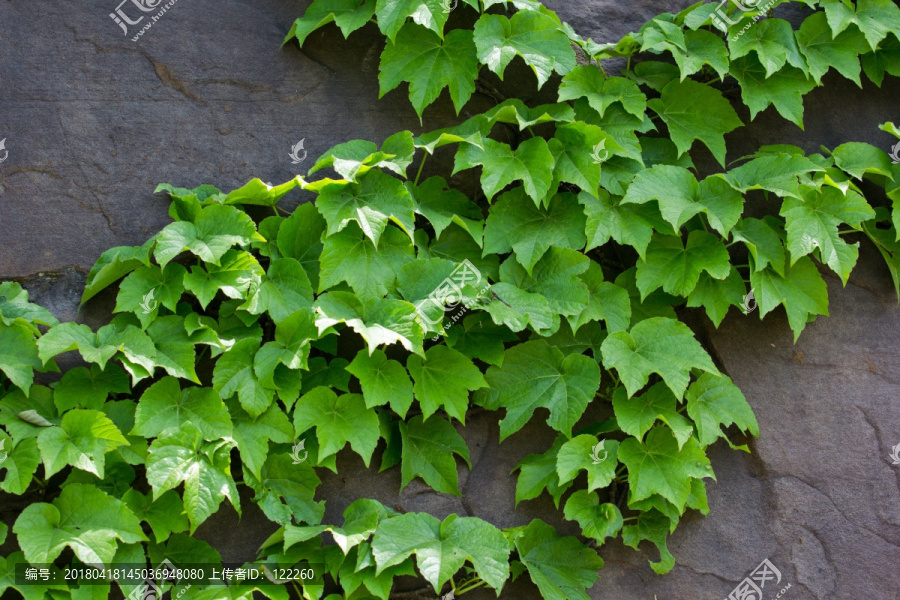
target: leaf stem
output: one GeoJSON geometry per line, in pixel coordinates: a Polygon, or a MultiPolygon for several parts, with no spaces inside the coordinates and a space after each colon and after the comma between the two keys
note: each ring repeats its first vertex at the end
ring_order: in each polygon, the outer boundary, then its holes
{"type": "Polygon", "coordinates": [[[487,582],[476,576],[473,579],[460,583],[460,587],[455,589],[455,595],[462,595],[468,592],[483,586],[486,585],[487,582]]]}
{"type": "Polygon", "coordinates": [[[418,170],[414,183],[415,186],[418,186],[420,177],[421,177],[425,163],[429,154],[427,151],[425,151],[418,170]]]}

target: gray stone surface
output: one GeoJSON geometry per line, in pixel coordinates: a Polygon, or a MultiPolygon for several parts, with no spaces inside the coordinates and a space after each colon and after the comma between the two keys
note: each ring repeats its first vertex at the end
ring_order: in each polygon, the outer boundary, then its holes
{"type": "MultiPolygon", "coordinates": [[[[110,294],[100,296],[81,312],[76,308],[85,273],[100,253],[111,246],[141,243],[167,222],[167,201],[151,193],[160,180],[186,187],[208,182],[228,190],[255,176],[276,183],[294,176],[288,149],[303,137],[311,159],[335,143],[359,137],[379,141],[399,129],[430,130],[456,121],[445,94],[420,125],[401,88],[378,101],[377,64],[383,38],[370,26],[345,42],[334,26],[313,35],[304,48],[278,47],[291,22],[309,2],[181,0],[135,44],[108,17],[117,1],[59,3],[13,0],[0,3],[0,137],[5,138],[10,158],[0,166],[0,278],[16,278],[60,318],[99,325],[114,304],[110,294]]],[[[782,310],[762,320],[733,311],[717,331],[697,318],[698,329],[721,366],[745,392],[758,417],[762,433],[747,455],[718,444],[709,452],[718,480],[709,484],[710,517],[688,514],[668,543],[678,563],[669,576],[656,576],[646,564],[657,550],[644,545],[640,554],[615,542],[601,549],[607,565],[590,597],[623,600],[723,599],[765,557],[781,570],[788,600],[900,599],[900,467],[892,466],[886,455],[900,440],[900,314],[880,257],[863,241],[861,262],[845,289],[828,274],[831,317],[819,317],[794,345],[782,310]]],[[[463,499],[439,494],[414,481],[401,495],[398,469],[378,475],[350,453],[339,456],[339,475],[324,473],[320,493],[332,523],[356,497],[374,497],[403,510],[476,515],[504,528],[542,518],[567,533],[575,532],[546,497],[514,506],[513,466],[526,454],[545,450],[553,433],[538,419],[500,445],[496,413],[473,413],[464,431],[474,469],[459,469],[463,499]]],[[[732,160],[768,143],[793,142],[808,151],[857,139],[887,148],[891,139],[875,127],[897,117],[898,81],[889,79],[881,90],[867,82],[863,90],[830,75],[826,86],[807,95],[805,132],[768,110],[751,123],[744,107],[737,107],[748,126],[727,136],[732,160]]],[[[690,2],[568,2],[547,2],[580,32],[599,41],[613,41],[663,10],[678,10],[690,2]]],[[[226,507],[198,531],[229,560],[251,559],[273,527],[245,496],[243,518],[226,507]]],[[[536,598],[538,593],[522,579],[506,588],[502,598],[536,598]]],[[[505,86],[532,85],[527,69],[517,69],[505,86]]],[[[478,111],[490,105],[490,98],[477,94],[465,110],[478,111]]]]}

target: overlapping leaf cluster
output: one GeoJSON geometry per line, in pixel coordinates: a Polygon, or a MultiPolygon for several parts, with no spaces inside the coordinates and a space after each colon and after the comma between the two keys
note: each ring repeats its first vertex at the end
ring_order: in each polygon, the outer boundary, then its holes
{"type": "MultiPolygon", "coordinates": [[[[383,94],[408,81],[411,101],[419,114],[447,87],[458,111],[477,89],[483,67],[501,79],[513,59],[532,67],[539,86],[558,84],[558,102],[532,108],[512,98],[449,129],[422,134],[400,132],[378,145],[358,139],[332,148],[307,173],[275,188],[257,179],[226,195],[214,187],[159,187],[170,195],[172,223],[143,245],[106,251],[88,276],[83,302],[118,282],[114,320],[97,331],[74,323],[59,323],[13,282],[0,284],[0,420],[5,473],[0,489],[26,501],[13,529],[21,549],[0,563],[0,591],[14,586],[27,598],[78,598],[109,593],[109,587],[15,586],[15,564],[53,562],[69,547],[78,562],[110,565],[148,561],[219,562],[217,551],[190,535],[227,501],[240,513],[238,486],[247,486],[262,512],[279,527],[260,552],[264,562],[322,562],[338,588],[328,599],[389,598],[395,576],[420,574],[438,592],[502,587],[524,572],[547,598],[585,598],[602,563],[594,549],[540,521],[503,531],[478,518],[397,512],[373,500],[359,499],[344,512],[344,525],[324,524],[317,469],[336,470],[341,450],[401,471],[402,488],[418,477],[437,492],[460,494],[457,471],[470,452],[459,431],[472,404],[501,413],[501,442],[538,417],[559,434],[547,452],[522,458],[517,467],[516,503],[548,493],[594,548],[615,535],[634,548],[645,539],[660,550],[652,569],[664,574],[675,564],[665,542],[687,509],[708,512],[704,479],[714,476],[705,449],[732,429],[758,435],[757,423],[741,391],[723,374],[678,314],[700,307],[717,327],[731,307],[746,307],[751,289],[762,317],[783,305],[795,337],[818,315],[827,315],[826,269],[846,284],[863,238],[875,243],[900,282],[900,170],[882,150],[854,141],[809,157],[793,146],[766,146],[733,168],[701,177],[690,155],[699,140],[725,168],[725,135],[744,125],[720,88],[735,80],[753,116],[771,104],[786,118],[802,125],[802,98],[831,68],[858,83],[861,69],[876,83],[900,70],[900,11],[890,1],[805,2],[813,11],[796,31],[777,17],[759,21],[731,9],[726,36],[711,26],[717,4],[698,4],[676,15],[662,15],[614,45],[585,40],[532,0],[465,2],[460,8],[475,26],[447,31],[448,11],[440,0],[316,0],[289,33],[302,44],[315,29],[334,20],[346,35],[374,19],[387,38],[380,75],[383,94]],[[424,161],[435,153],[453,161],[452,179],[422,176],[424,161]],[[650,56],[612,78],[599,66],[604,58],[650,56]],[[294,188],[316,196],[286,217],[278,202],[294,188]],[[56,357],[76,351],[85,364],[54,378],[56,357]],[[439,295],[463,264],[474,281],[439,295]]],[[[183,598],[251,598],[251,586],[182,589],[183,598]]],[[[322,598],[326,589],[319,583],[296,588],[305,598],[322,598]]],[[[287,598],[285,587],[257,587],[271,598],[287,598]]]]}

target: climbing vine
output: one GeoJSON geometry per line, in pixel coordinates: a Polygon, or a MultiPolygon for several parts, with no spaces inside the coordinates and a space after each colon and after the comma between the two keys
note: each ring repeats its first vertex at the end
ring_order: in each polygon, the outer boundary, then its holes
{"type": "MultiPolygon", "coordinates": [[[[783,306],[795,337],[829,307],[823,272],[832,271],[845,285],[864,242],[879,248],[900,295],[900,169],[882,149],[852,141],[811,156],[791,145],[767,146],[727,164],[726,135],[744,125],[729,98],[735,89],[753,118],[768,107],[802,128],[804,98],[831,69],[861,86],[862,73],[878,86],[886,75],[900,76],[900,10],[890,0],[804,1],[808,14],[796,31],[786,20],[701,2],[677,14],[662,14],[615,44],[583,39],[546,7],[530,0],[464,0],[457,8],[473,27],[447,30],[450,5],[438,0],[315,0],[285,40],[305,44],[313,31],[334,21],[346,36],[373,21],[387,38],[378,73],[382,95],[408,82],[409,100],[421,118],[446,87],[457,112],[515,60],[532,68],[538,88],[555,87],[558,102],[532,107],[513,97],[450,128],[417,135],[401,131],[379,145],[359,139],[333,147],[304,175],[276,187],[257,179],[227,194],[207,184],[191,190],[163,184],[173,222],[141,246],[113,248],[102,255],[87,277],[82,303],[115,285],[115,317],[103,328],[59,322],[13,281],[0,284],[0,411],[3,493],[21,497],[22,511],[12,528],[20,550],[0,559],[0,592],[14,587],[26,598],[91,598],[109,595],[112,586],[18,581],[16,565],[105,565],[222,562],[216,550],[191,536],[226,500],[240,513],[240,485],[278,529],[260,549],[259,565],[315,564],[324,575],[311,582],[176,586],[178,598],[250,598],[255,591],[271,598],[389,599],[396,576],[419,574],[436,594],[460,595],[483,586],[500,592],[510,579],[527,576],[547,599],[585,599],[603,564],[596,549],[613,536],[635,549],[645,539],[659,550],[651,569],[666,574],[676,563],[665,542],[687,509],[708,513],[705,480],[714,476],[705,450],[721,438],[738,450],[740,434],[759,435],[757,422],[743,395],[678,316],[698,307],[717,327],[729,311],[758,307],[759,318],[783,306]],[[401,489],[417,478],[440,493],[459,495],[458,467],[469,464],[469,449],[460,433],[472,405],[500,413],[500,442],[540,418],[559,435],[544,453],[523,457],[515,469],[517,504],[547,493],[583,535],[562,536],[541,520],[504,531],[477,517],[401,513],[365,497],[348,506],[342,524],[323,524],[324,501],[315,496],[322,468],[337,472],[336,455],[350,450],[381,470],[400,469],[401,489]],[[453,160],[453,172],[424,178],[426,160],[437,153],[453,160]],[[315,196],[288,215],[281,198],[297,188],[315,196]],[[85,364],[57,376],[56,356],[76,351],[85,364]],[[722,170],[701,176],[693,161],[707,151],[722,170]],[[621,75],[608,75],[603,61],[626,58],[621,75]]],[[[144,583],[117,581],[127,596],[144,583]]]]}

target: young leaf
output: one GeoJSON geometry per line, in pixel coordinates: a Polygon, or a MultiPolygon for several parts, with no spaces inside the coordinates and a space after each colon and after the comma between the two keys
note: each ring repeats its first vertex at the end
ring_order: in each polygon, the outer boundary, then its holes
{"type": "Polygon", "coordinates": [[[427,419],[442,406],[449,416],[465,424],[465,414],[469,404],[469,392],[488,386],[482,374],[472,361],[459,352],[442,345],[436,345],[427,351],[424,359],[417,355],[410,355],[407,361],[407,366],[415,384],[414,388],[415,396],[422,408],[423,418],[427,419]]]}
{"type": "Polygon", "coordinates": [[[301,397],[296,404],[293,416],[295,431],[298,436],[314,426],[319,444],[319,460],[335,454],[349,442],[352,449],[363,458],[367,467],[380,437],[378,418],[375,412],[367,409],[363,396],[358,394],[345,394],[338,397],[330,388],[318,387],[301,397]]]}
{"type": "Polygon", "coordinates": [[[128,443],[122,434],[109,418],[100,411],[77,409],[65,413],[59,426],[49,427],[40,432],[37,441],[43,461],[45,473],[48,478],[68,465],[81,469],[103,478],[106,453],[128,443]]]}
{"type": "Polygon", "coordinates": [[[421,477],[424,482],[436,491],[459,496],[457,469],[454,454],[458,455],[471,467],[468,448],[465,442],[448,421],[436,416],[424,421],[422,416],[415,416],[407,422],[400,421],[399,425],[402,442],[402,453],[401,474],[402,478],[401,491],[416,477],[421,477]]]}
{"type": "Polygon", "coordinates": [[[205,262],[217,265],[224,254],[235,244],[246,246],[250,244],[251,239],[256,233],[256,227],[248,215],[242,211],[230,206],[212,205],[201,210],[194,222],[181,221],[170,224],[158,234],[154,256],[162,268],[183,251],[190,251],[205,262]]]}
{"type": "Polygon", "coordinates": [[[733,424],[755,436],[759,436],[759,428],[752,410],[741,391],[728,376],[714,377],[704,373],[698,380],[692,383],[686,394],[686,406],[687,414],[694,422],[700,444],[705,447],[711,444],[721,437],[727,439],[722,429],[733,424]]]}
{"type": "Polygon", "coordinates": [[[576,521],[582,529],[583,535],[596,541],[598,546],[603,544],[607,537],[615,537],[622,527],[623,523],[623,517],[617,505],[610,503],[600,504],[596,493],[585,490],[577,490],[567,499],[564,511],[565,518],[569,521],[576,521]]]}
{"type": "MultiPolygon", "coordinates": [[[[634,437],[639,440],[643,440],[644,435],[659,420],[669,426],[676,438],[680,449],[689,438],[693,435],[694,429],[690,421],[680,414],[677,409],[677,400],[662,382],[655,384],[640,396],[629,398],[624,388],[617,388],[613,396],[613,405],[617,423],[622,431],[634,437]]],[[[711,380],[716,380],[720,378],[706,373],[703,375],[711,380]]]]}
{"type": "Polygon", "coordinates": [[[341,30],[345,38],[354,31],[364,26],[375,15],[375,0],[366,0],[361,3],[357,0],[315,0],[306,10],[302,17],[297,19],[292,26],[284,41],[286,43],[291,39],[296,38],[301,47],[312,32],[329,23],[334,22],[341,30]]]}
{"type": "Polygon", "coordinates": [[[596,362],[583,355],[564,356],[560,350],[550,346],[546,341],[533,341],[516,345],[506,351],[502,367],[489,367],[485,377],[491,390],[476,394],[478,403],[491,411],[502,407],[506,408],[507,414],[500,424],[500,437],[501,441],[524,426],[537,408],[543,407],[551,411],[546,423],[567,437],[600,386],[600,371],[596,362]]]}
{"type": "Polygon", "coordinates": [[[404,419],[413,401],[413,385],[407,372],[401,363],[394,360],[389,360],[383,351],[375,350],[371,355],[362,349],[345,369],[358,378],[363,392],[366,408],[371,409],[375,407],[390,404],[392,410],[398,413],[404,419]]]}
{"type": "Polygon", "coordinates": [[[132,247],[124,246],[112,248],[104,252],[92,267],[86,279],[81,301],[82,305],[102,290],[140,266],[150,266],[150,252],[156,242],[155,237],[147,241],[144,245],[132,247]]]}
{"type": "Polygon", "coordinates": [[[574,480],[581,470],[587,471],[588,492],[609,486],[615,476],[615,470],[618,464],[617,455],[619,442],[612,440],[606,440],[600,441],[592,435],[579,435],[568,441],[560,447],[557,457],[556,468],[560,483],[566,484],[574,480]],[[602,451],[602,460],[597,461],[602,451]]]}

